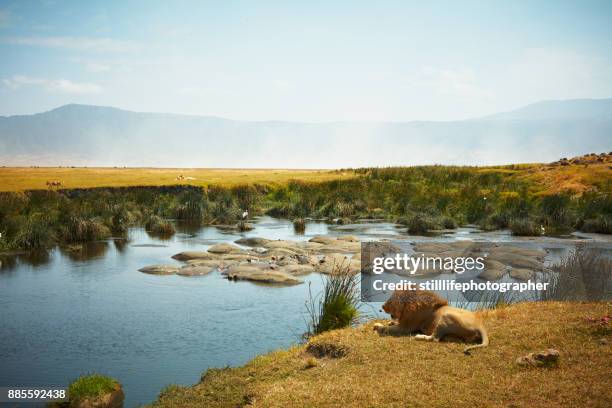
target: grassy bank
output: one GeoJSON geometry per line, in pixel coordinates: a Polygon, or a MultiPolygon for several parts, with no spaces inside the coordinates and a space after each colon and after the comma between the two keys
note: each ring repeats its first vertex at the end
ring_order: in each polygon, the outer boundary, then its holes
{"type": "MultiPolygon", "coordinates": [[[[309,217],[327,219],[341,224],[360,218],[375,218],[391,220],[405,225],[410,234],[422,234],[430,230],[455,228],[459,225],[476,224],[486,230],[509,228],[516,235],[559,235],[578,229],[587,232],[612,233],[612,156],[604,160],[580,164],[525,165],[494,167],[427,166],[392,168],[371,168],[325,172],[295,172],[279,170],[219,170],[218,176],[193,180],[173,180],[175,169],[52,169],[77,174],[79,179],[62,179],[62,187],[58,188],[0,193],[0,250],[46,248],[56,244],[86,242],[124,234],[130,225],[143,225],[154,233],[172,234],[173,229],[166,219],[178,219],[203,224],[236,224],[246,209],[251,216],[265,214],[294,219],[299,227],[302,219],[309,217]],[[92,185],[105,184],[89,172],[101,172],[114,183],[155,183],[155,186],[109,187],[87,189],[66,187],[87,182],[92,185]],[[113,172],[124,175],[133,171],[147,172],[146,180],[113,178],[113,172]],[[303,179],[298,181],[291,178],[303,174],[303,179]],[[187,185],[199,182],[208,187],[187,185]],[[178,184],[164,186],[165,182],[178,184]]],[[[10,177],[11,169],[0,169],[0,177],[14,186],[20,185],[19,176],[10,177]]],[[[32,176],[50,169],[21,169],[23,178],[32,176]]],[[[218,170],[198,170],[212,174],[218,170]]],[[[190,171],[181,170],[186,176],[190,171]]]]}
{"type": "Polygon", "coordinates": [[[472,356],[462,355],[463,344],[418,342],[406,337],[381,337],[372,331],[372,322],[362,327],[329,332],[311,339],[309,344],[257,357],[243,367],[210,370],[204,374],[200,383],[191,387],[169,386],[161,394],[153,407],[235,407],[239,406],[270,407],[350,406],[361,407],[423,407],[526,406],[535,407],[568,406],[609,407],[612,403],[608,373],[612,372],[611,326],[588,320],[612,314],[611,305],[603,303],[574,303],[542,302],[518,304],[486,312],[483,319],[491,337],[491,345],[472,356]],[[523,368],[514,363],[517,358],[531,352],[553,347],[561,352],[558,366],[551,368],[523,368]],[[602,337],[609,342],[603,345],[602,337]]]}

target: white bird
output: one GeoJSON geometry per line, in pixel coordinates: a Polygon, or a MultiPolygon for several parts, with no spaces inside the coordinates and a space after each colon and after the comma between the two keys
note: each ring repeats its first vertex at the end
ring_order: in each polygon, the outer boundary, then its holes
{"type": "Polygon", "coordinates": [[[242,219],[246,219],[248,216],[248,211],[245,210],[242,214],[242,219]]]}

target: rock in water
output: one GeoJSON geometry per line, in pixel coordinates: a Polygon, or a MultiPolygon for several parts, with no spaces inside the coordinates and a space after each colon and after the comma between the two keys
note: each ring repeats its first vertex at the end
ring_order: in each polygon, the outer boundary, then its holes
{"type": "Polygon", "coordinates": [[[157,264],[155,265],[146,266],[138,270],[144,273],[156,275],[171,275],[176,274],[179,270],[178,266],[172,265],[157,264]]]}
{"type": "Polygon", "coordinates": [[[252,237],[248,237],[250,238],[242,238],[235,241],[237,244],[246,246],[255,247],[260,247],[265,245],[266,244],[271,241],[271,240],[264,238],[252,237]]]}
{"type": "Polygon", "coordinates": [[[176,272],[177,275],[184,276],[201,276],[206,275],[211,272],[215,268],[208,266],[201,265],[199,266],[188,265],[181,268],[176,272]]]}
{"type": "Polygon", "coordinates": [[[208,249],[208,252],[215,254],[219,254],[240,253],[244,251],[240,248],[234,245],[225,243],[221,243],[213,246],[208,249]]]}
{"type": "Polygon", "coordinates": [[[172,258],[181,261],[187,261],[195,259],[211,260],[218,259],[217,255],[208,252],[202,251],[185,251],[179,253],[172,256],[172,258]]]}

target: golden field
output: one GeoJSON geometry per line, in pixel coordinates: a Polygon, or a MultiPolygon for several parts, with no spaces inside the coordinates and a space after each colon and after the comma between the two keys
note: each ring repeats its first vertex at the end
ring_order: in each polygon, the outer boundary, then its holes
{"type": "Polygon", "coordinates": [[[244,184],[282,184],[291,180],[310,181],[325,181],[335,179],[345,179],[355,176],[351,171],[342,172],[326,170],[278,169],[210,169],[200,168],[196,169],[176,168],[98,168],[90,167],[82,168],[20,167],[1,167],[0,172],[0,191],[17,191],[41,189],[47,189],[46,181],[61,181],[61,188],[79,188],[112,187],[183,185],[201,186],[214,185],[232,186],[244,184]],[[181,174],[185,178],[190,177],[194,180],[177,179],[181,174]]]}

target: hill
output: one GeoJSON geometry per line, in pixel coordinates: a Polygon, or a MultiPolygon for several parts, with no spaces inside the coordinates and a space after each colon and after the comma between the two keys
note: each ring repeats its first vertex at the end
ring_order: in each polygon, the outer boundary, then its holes
{"type": "Polygon", "coordinates": [[[385,123],[351,122],[305,123],[274,121],[239,121],[214,117],[132,112],[109,107],[82,105],[67,105],[47,112],[20,116],[0,117],[0,163],[6,166],[96,166],[232,168],[328,168],[430,164],[491,165],[513,163],[552,161],[561,157],[609,150],[612,133],[612,99],[595,100],[549,101],[535,104],[510,112],[478,119],[444,122],[389,122],[385,123]]]}

